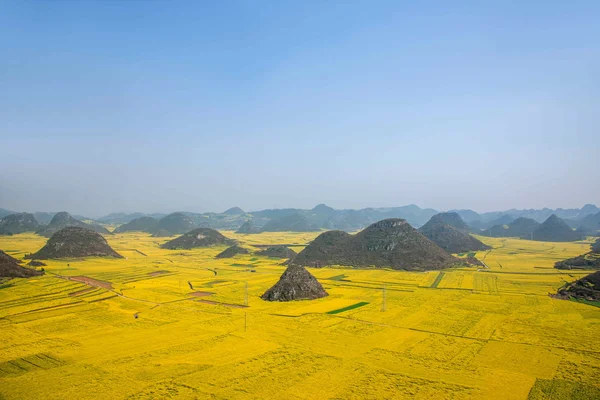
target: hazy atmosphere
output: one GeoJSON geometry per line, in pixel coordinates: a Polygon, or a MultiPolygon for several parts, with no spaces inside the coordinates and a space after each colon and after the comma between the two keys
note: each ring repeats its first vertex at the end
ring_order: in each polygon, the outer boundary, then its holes
{"type": "Polygon", "coordinates": [[[234,205],[249,210],[289,207],[309,208],[321,202],[336,208],[384,207],[411,204],[443,210],[461,208],[488,211],[513,208],[574,207],[600,202],[600,113],[600,55],[598,47],[600,2],[592,1],[557,2],[451,2],[422,2],[418,5],[403,5],[398,2],[284,2],[232,1],[215,3],[156,1],[137,2],[9,1],[0,4],[0,140],[4,155],[0,159],[0,207],[18,211],[68,211],[94,217],[111,212],[222,211],[234,205]]]}
{"type": "Polygon", "coordinates": [[[482,1],[190,0],[0,0],[0,400],[265,399],[314,400],[354,399],[475,400],[600,400],[600,1],[482,1]]]}

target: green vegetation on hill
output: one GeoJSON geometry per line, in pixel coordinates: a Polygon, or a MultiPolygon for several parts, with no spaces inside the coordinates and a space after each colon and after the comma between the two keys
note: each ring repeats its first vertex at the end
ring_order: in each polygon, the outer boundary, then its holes
{"type": "Polygon", "coordinates": [[[600,238],[595,243],[591,245],[591,251],[582,255],[564,260],[559,262],[555,263],[555,268],[560,269],[600,269],[600,238]]]}
{"type": "Polygon", "coordinates": [[[473,221],[469,222],[469,225],[475,233],[481,233],[490,236],[490,229],[493,229],[495,227],[507,225],[513,222],[515,218],[514,216],[507,214],[503,214],[491,220],[487,221],[473,221]]]}
{"type": "Polygon", "coordinates": [[[263,226],[261,230],[265,232],[283,232],[287,231],[300,232],[307,232],[320,230],[317,226],[311,223],[307,217],[297,213],[271,220],[263,226]]]}
{"type": "Polygon", "coordinates": [[[237,207],[233,207],[223,212],[223,214],[230,215],[244,215],[245,213],[241,208],[237,207]]]}
{"type": "Polygon", "coordinates": [[[236,232],[236,233],[245,234],[253,234],[260,233],[260,228],[255,227],[252,221],[248,221],[243,224],[240,227],[236,232]]]}
{"type": "Polygon", "coordinates": [[[105,238],[98,233],[89,229],[76,226],[70,226],[64,228],[53,234],[44,247],[43,247],[36,253],[28,255],[27,258],[34,259],[48,259],[71,258],[94,257],[107,257],[122,258],[122,256],[115,252],[108,244],[105,238]]]}
{"type": "Polygon", "coordinates": [[[35,218],[33,214],[27,213],[19,213],[17,214],[11,214],[4,217],[0,220],[0,234],[16,234],[26,232],[36,232],[39,228],[39,223],[35,218]]]}
{"type": "Polygon", "coordinates": [[[162,248],[169,249],[189,249],[199,247],[206,247],[220,245],[231,245],[235,244],[235,241],[227,238],[217,231],[210,228],[199,228],[181,235],[181,236],[169,241],[161,246],[162,248]]]}
{"type": "Polygon", "coordinates": [[[593,302],[600,302],[600,270],[595,272],[569,284],[559,290],[556,297],[567,299],[573,298],[593,302]]]}
{"type": "Polygon", "coordinates": [[[233,257],[238,254],[248,254],[249,252],[248,250],[239,246],[235,245],[226,249],[222,252],[218,254],[218,255],[214,257],[218,259],[223,258],[229,258],[233,257]]]}
{"type": "Polygon", "coordinates": [[[578,225],[576,232],[580,235],[599,236],[600,234],[600,212],[588,215],[581,220],[578,225]]]}
{"type": "Polygon", "coordinates": [[[114,233],[121,233],[125,232],[138,231],[150,233],[154,233],[157,231],[159,222],[155,219],[150,217],[140,217],[118,227],[114,231],[114,233]]]}
{"type": "Polygon", "coordinates": [[[20,261],[5,253],[4,251],[0,250],[0,278],[27,278],[29,277],[42,275],[45,273],[42,271],[38,271],[34,269],[23,267],[19,265],[20,261]]]}
{"type": "Polygon", "coordinates": [[[562,242],[575,241],[582,238],[568,226],[565,221],[553,214],[533,232],[533,240],[539,241],[562,242]]]}
{"type": "Polygon", "coordinates": [[[349,231],[355,231],[363,228],[377,221],[392,218],[401,218],[406,220],[411,224],[415,226],[421,226],[430,218],[438,212],[432,209],[422,209],[415,205],[411,205],[399,207],[379,208],[368,208],[357,210],[337,210],[324,204],[320,204],[310,210],[294,209],[286,209],[264,210],[250,213],[253,218],[261,220],[264,224],[270,221],[277,221],[293,215],[299,215],[305,218],[309,227],[303,227],[304,231],[323,229],[331,229],[349,231]]]}
{"type": "Polygon", "coordinates": [[[515,237],[529,239],[531,238],[532,234],[540,225],[538,222],[529,218],[521,217],[516,219],[507,225],[495,225],[481,233],[491,237],[515,237]]]}
{"type": "Polygon", "coordinates": [[[60,212],[54,215],[54,216],[48,225],[43,227],[39,230],[36,233],[42,236],[50,237],[60,230],[66,227],[78,227],[88,229],[102,234],[106,234],[110,235],[112,233],[102,226],[94,224],[88,224],[72,217],[68,212],[60,212]]]}
{"type": "Polygon", "coordinates": [[[445,250],[450,253],[461,253],[471,251],[485,250],[491,248],[466,232],[467,226],[457,213],[445,213],[434,216],[423,226],[419,228],[419,232],[445,250]],[[461,229],[456,227],[463,227],[461,229]],[[453,224],[452,226],[448,222],[453,224]]]}
{"type": "Polygon", "coordinates": [[[465,232],[469,232],[470,228],[462,219],[458,213],[454,212],[445,212],[443,213],[439,213],[431,217],[427,224],[434,225],[441,225],[445,224],[450,226],[460,231],[465,232]]]}
{"type": "Polygon", "coordinates": [[[157,228],[158,229],[164,230],[173,234],[180,234],[185,233],[190,231],[196,227],[196,225],[192,219],[188,216],[180,212],[176,212],[168,215],[161,219],[159,221],[157,228]]]}
{"type": "Polygon", "coordinates": [[[314,276],[307,271],[304,267],[295,265],[290,265],[281,276],[279,281],[272,287],[265,292],[261,297],[265,301],[282,301],[305,300],[309,300],[321,298],[328,296],[328,294],[314,276]]]}
{"type": "Polygon", "coordinates": [[[337,265],[361,267],[387,267],[395,269],[416,270],[428,270],[446,268],[458,263],[458,260],[417,231],[404,220],[400,219],[387,219],[371,225],[362,231],[354,235],[339,231],[329,231],[320,235],[293,260],[294,264],[318,267],[330,265],[337,265]]]}
{"type": "Polygon", "coordinates": [[[292,259],[298,254],[292,250],[285,246],[272,246],[262,250],[255,253],[258,255],[276,258],[283,258],[292,259]]]}

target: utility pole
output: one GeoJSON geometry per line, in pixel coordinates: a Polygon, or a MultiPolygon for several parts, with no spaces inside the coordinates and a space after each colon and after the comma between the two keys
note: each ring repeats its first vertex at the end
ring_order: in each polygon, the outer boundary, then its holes
{"type": "Polygon", "coordinates": [[[248,283],[246,280],[245,285],[245,299],[244,303],[247,307],[248,305],[248,283]]]}
{"type": "Polygon", "coordinates": [[[382,306],[381,311],[384,312],[386,311],[386,285],[384,285],[382,289],[382,306]]]}
{"type": "Polygon", "coordinates": [[[244,323],[244,332],[248,331],[247,330],[247,312],[243,313],[245,314],[244,323]]]}

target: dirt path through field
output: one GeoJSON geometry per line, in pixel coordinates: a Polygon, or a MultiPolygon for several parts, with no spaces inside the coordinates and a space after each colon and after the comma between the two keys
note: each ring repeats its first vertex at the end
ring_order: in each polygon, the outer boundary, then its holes
{"type": "Polygon", "coordinates": [[[90,286],[100,287],[109,290],[113,290],[112,283],[91,278],[84,276],[75,276],[73,277],[68,277],[66,278],[70,280],[79,282],[84,283],[90,286]]]}
{"type": "Polygon", "coordinates": [[[197,292],[191,293],[190,296],[199,297],[211,296],[211,295],[215,294],[214,292],[198,291],[197,292]]]}

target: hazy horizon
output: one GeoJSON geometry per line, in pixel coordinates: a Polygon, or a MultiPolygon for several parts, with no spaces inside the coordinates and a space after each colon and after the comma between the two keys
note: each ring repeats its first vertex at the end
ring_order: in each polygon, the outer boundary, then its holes
{"type": "Polygon", "coordinates": [[[522,4],[464,2],[440,5],[357,2],[260,3],[245,1],[210,4],[195,2],[44,2],[23,1],[0,4],[0,23],[5,30],[0,45],[4,58],[0,72],[0,138],[4,152],[0,162],[0,207],[16,211],[62,211],[94,217],[116,212],[221,212],[235,205],[247,211],[274,208],[311,208],[322,202],[337,209],[415,205],[439,210],[470,209],[480,212],[512,209],[571,208],[600,203],[600,113],[599,3],[590,1],[560,2],[533,1],[522,4]]]}
{"type": "MultiPolygon", "coordinates": [[[[66,211],[72,214],[80,215],[85,217],[96,218],[107,216],[111,214],[117,214],[121,213],[126,214],[140,213],[149,215],[154,214],[163,214],[167,215],[176,212],[207,213],[222,213],[230,208],[238,206],[233,206],[218,210],[206,210],[202,211],[190,209],[172,209],[153,211],[141,211],[137,210],[127,211],[112,211],[100,214],[89,214],[65,209],[49,210],[20,210],[3,207],[0,203],[0,208],[16,212],[23,212],[34,213],[38,212],[55,213],[66,211]]],[[[595,203],[586,203],[579,206],[571,207],[547,207],[535,208],[527,207],[492,210],[475,210],[467,207],[448,209],[450,208],[443,208],[423,207],[417,204],[403,204],[392,206],[372,206],[356,208],[345,208],[333,207],[328,204],[322,203],[318,204],[324,204],[338,210],[347,210],[352,209],[357,210],[369,208],[379,209],[380,208],[389,208],[409,206],[415,205],[422,209],[433,209],[440,212],[444,212],[458,210],[469,210],[477,212],[479,214],[484,214],[490,212],[503,212],[511,210],[525,210],[536,209],[540,210],[546,208],[553,210],[562,209],[580,209],[589,204],[597,206],[595,203]]],[[[297,209],[308,210],[312,209],[317,205],[306,207],[276,207],[276,209],[297,209]]],[[[245,209],[241,207],[244,212],[249,213],[257,212],[274,208],[245,209]]]]}

